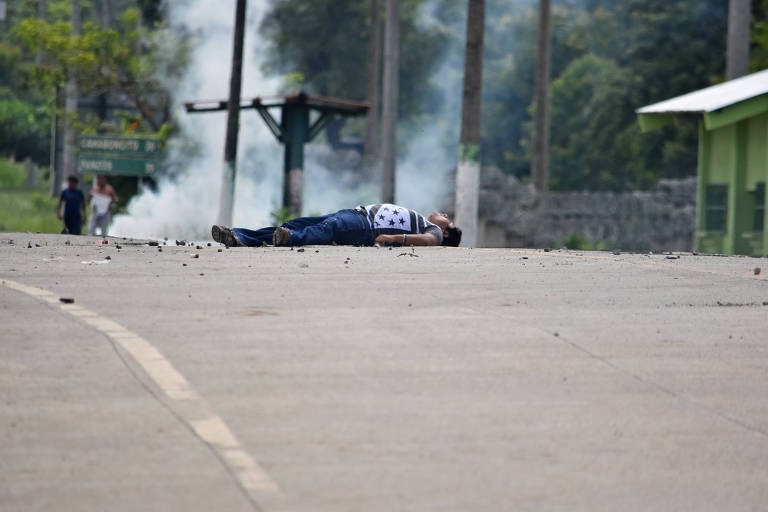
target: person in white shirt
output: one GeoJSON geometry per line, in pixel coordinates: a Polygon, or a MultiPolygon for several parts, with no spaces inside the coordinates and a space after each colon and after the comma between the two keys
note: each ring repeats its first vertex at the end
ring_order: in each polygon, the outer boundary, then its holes
{"type": "Polygon", "coordinates": [[[118,201],[118,197],[113,187],[107,183],[105,176],[100,175],[96,177],[96,183],[88,194],[88,200],[91,206],[91,213],[88,231],[89,235],[95,236],[97,227],[100,231],[101,236],[107,236],[110,222],[110,208],[118,201]]]}

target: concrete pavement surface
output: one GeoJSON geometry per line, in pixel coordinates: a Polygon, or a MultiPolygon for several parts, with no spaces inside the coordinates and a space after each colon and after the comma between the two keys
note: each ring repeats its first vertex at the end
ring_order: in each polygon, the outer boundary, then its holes
{"type": "Polygon", "coordinates": [[[301,251],[284,248],[154,247],[129,239],[0,233],[0,511],[94,510],[141,511],[269,511],[730,510],[766,510],[768,489],[768,259],[728,257],[502,249],[308,247],[301,251]]]}

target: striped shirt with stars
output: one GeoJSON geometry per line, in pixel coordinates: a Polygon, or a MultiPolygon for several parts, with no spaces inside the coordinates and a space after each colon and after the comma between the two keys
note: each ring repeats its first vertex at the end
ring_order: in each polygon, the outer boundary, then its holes
{"type": "Polygon", "coordinates": [[[415,211],[394,204],[375,204],[366,206],[360,206],[359,210],[365,213],[372,227],[374,239],[380,235],[385,234],[432,234],[437,240],[438,245],[442,244],[443,237],[442,228],[430,222],[422,215],[415,211]]]}

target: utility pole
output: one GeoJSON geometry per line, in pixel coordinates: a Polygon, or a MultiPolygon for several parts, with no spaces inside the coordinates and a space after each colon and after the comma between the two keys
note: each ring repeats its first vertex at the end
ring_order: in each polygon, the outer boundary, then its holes
{"type": "MultiPolygon", "coordinates": [[[[50,155],[49,192],[52,197],[57,198],[61,190],[62,178],[60,146],[60,141],[61,135],[60,130],[59,115],[61,91],[59,86],[54,87],[53,110],[51,120],[51,140],[50,155]]],[[[47,20],[47,0],[39,0],[38,11],[38,17],[42,20],[47,20]]],[[[37,51],[35,62],[36,66],[42,66],[44,57],[41,45],[37,51]]]]}
{"type": "Polygon", "coordinates": [[[399,0],[387,0],[386,9],[386,25],[384,59],[384,73],[382,119],[382,150],[383,158],[382,181],[382,201],[386,203],[393,203],[395,199],[395,185],[397,150],[396,132],[398,111],[399,49],[399,0]]]}
{"type": "MultiPolygon", "coordinates": [[[[47,19],[47,0],[40,0],[38,6],[38,18],[44,21],[47,19]]],[[[42,46],[38,46],[35,61],[36,66],[41,66],[43,58],[42,46]]]]}
{"type": "Polygon", "coordinates": [[[61,106],[61,88],[57,85],[54,90],[54,95],[53,110],[51,122],[51,137],[50,160],[50,175],[49,180],[51,197],[58,198],[62,188],[63,179],[62,162],[60,118],[59,114],[61,106]]]}
{"type": "Polygon", "coordinates": [[[240,98],[242,75],[242,66],[244,35],[246,0],[237,0],[235,18],[235,24],[231,76],[227,115],[227,126],[223,169],[218,221],[221,224],[229,226],[232,222],[236,171],[236,165],[239,125],[240,98]]]}
{"type": "Polygon", "coordinates": [[[110,0],[101,0],[101,10],[102,24],[102,28],[106,30],[110,28],[111,24],[111,9],[110,0]]]}
{"type": "Polygon", "coordinates": [[[531,167],[531,178],[537,192],[536,205],[540,208],[546,205],[548,190],[549,172],[548,167],[549,145],[549,100],[551,48],[551,0],[539,0],[538,43],[538,51],[534,85],[535,103],[533,143],[533,151],[531,167]]]}
{"type": "Polygon", "coordinates": [[[381,57],[381,21],[379,0],[370,0],[370,36],[367,59],[367,83],[366,98],[371,107],[367,114],[364,147],[364,156],[369,166],[377,160],[379,153],[379,125],[380,117],[379,113],[380,97],[381,57]]]}
{"type": "Polygon", "coordinates": [[[750,69],[751,6],[751,0],[729,0],[729,9],[727,42],[726,79],[730,80],[748,74],[750,69]]]}
{"type": "MultiPolygon", "coordinates": [[[[77,117],[78,109],[78,101],[79,93],[77,81],[73,75],[74,71],[70,68],[69,77],[66,85],[65,100],[64,141],[63,164],[62,172],[56,176],[58,183],[56,183],[57,193],[61,191],[64,174],[71,175],[76,173],[76,165],[77,157],[76,153],[77,135],[74,123],[77,117]]],[[[72,33],[76,35],[80,34],[81,25],[80,10],[80,4],[79,0],[72,0],[71,5],[72,12],[71,15],[72,33]]]]}
{"type": "Polygon", "coordinates": [[[469,0],[467,21],[463,89],[462,118],[456,184],[455,219],[456,225],[462,229],[464,245],[470,247],[477,246],[479,187],[481,160],[482,81],[483,71],[483,56],[485,17],[485,0],[469,0]]]}

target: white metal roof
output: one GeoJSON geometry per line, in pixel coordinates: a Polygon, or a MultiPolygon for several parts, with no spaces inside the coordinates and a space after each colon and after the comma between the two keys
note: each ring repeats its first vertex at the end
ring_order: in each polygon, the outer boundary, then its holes
{"type": "Polygon", "coordinates": [[[768,69],[735,79],[641,108],[635,111],[639,114],[666,114],[689,113],[709,113],[768,93],[768,69]]]}

